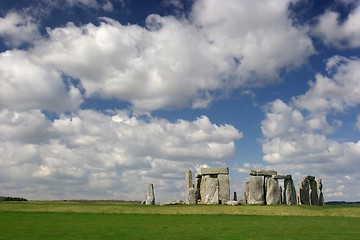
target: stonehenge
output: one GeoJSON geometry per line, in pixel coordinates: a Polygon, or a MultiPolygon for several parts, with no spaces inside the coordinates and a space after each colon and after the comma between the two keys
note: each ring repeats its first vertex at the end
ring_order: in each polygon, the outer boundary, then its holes
{"type": "MultiPolygon", "coordinates": [[[[285,174],[279,174],[273,170],[251,170],[249,180],[246,181],[242,200],[237,200],[237,194],[235,191],[232,200],[230,200],[230,191],[229,168],[226,167],[222,168],[201,168],[199,173],[196,176],[194,182],[191,169],[186,170],[185,177],[185,202],[181,201],[174,202],[174,204],[225,204],[235,206],[239,205],[243,203],[255,205],[293,205],[297,204],[302,205],[313,205],[324,206],[323,184],[321,179],[316,179],[315,176],[306,176],[302,178],[296,189],[291,175],[285,174]],[[279,183],[279,180],[284,181],[279,183]]],[[[146,200],[141,203],[148,205],[155,205],[154,184],[149,184],[146,194],[146,200]]]]}
{"type": "Polygon", "coordinates": [[[190,169],[186,170],[185,182],[185,186],[186,204],[195,204],[199,203],[210,204],[224,204],[230,200],[230,193],[229,168],[201,168],[199,174],[197,174],[194,185],[192,182],[192,173],[190,169]]]}
{"type": "Polygon", "coordinates": [[[322,191],[322,179],[317,179],[313,176],[305,176],[300,182],[297,189],[295,189],[294,183],[291,175],[278,175],[276,171],[272,170],[251,170],[249,180],[245,183],[244,200],[243,198],[244,203],[259,205],[276,205],[280,204],[291,205],[299,204],[306,205],[324,205],[324,199],[322,191]],[[283,185],[283,189],[279,184],[279,180],[284,180],[283,185]]]}

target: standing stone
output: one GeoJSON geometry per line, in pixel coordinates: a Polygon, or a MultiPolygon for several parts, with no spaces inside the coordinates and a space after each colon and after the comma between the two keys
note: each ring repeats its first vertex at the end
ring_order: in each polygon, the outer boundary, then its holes
{"type": "Polygon", "coordinates": [[[233,195],[233,201],[237,201],[237,192],[234,192],[233,195]]]}
{"type": "Polygon", "coordinates": [[[205,203],[210,204],[219,204],[219,182],[217,178],[213,177],[208,177],[206,181],[206,190],[205,199],[205,203]]]}
{"type": "Polygon", "coordinates": [[[284,182],[284,200],[286,205],[295,205],[297,202],[296,192],[293,181],[292,179],[285,179],[284,182]]]}
{"type": "Polygon", "coordinates": [[[199,201],[201,200],[200,190],[201,186],[201,175],[197,175],[195,181],[195,185],[194,185],[196,192],[196,200],[199,201]]]}
{"type": "Polygon", "coordinates": [[[197,198],[196,189],[194,187],[190,187],[189,191],[188,192],[187,200],[187,204],[195,204],[197,203],[197,199],[196,196],[197,198]]]}
{"type": "Polygon", "coordinates": [[[310,186],[309,185],[309,181],[305,178],[303,178],[300,182],[298,187],[299,199],[298,203],[302,205],[310,205],[310,201],[309,197],[310,189],[309,191],[310,186]]]}
{"type": "Polygon", "coordinates": [[[225,174],[220,174],[218,175],[219,193],[219,202],[223,204],[230,200],[230,188],[229,175],[225,174]]]}
{"type": "Polygon", "coordinates": [[[148,205],[155,205],[155,201],[154,188],[153,184],[149,184],[147,191],[145,204],[148,205]]]}
{"type": "Polygon", "coordinates": [[[266,178],[266,204],[269,205],[276,205],[280,204],[280,195],[281,195],[279,186],[278,181],[277,179],[270,178],[266,178]]]}
{"type": "Polygon", "coordinates": [[[280,192],[280,202],[281,204],[285,204],[285,202],[283,196],[283,190],[281,186],[279,186],[280,192]]]}
{"type": "Polygon", "coordinates": [[[321,179],[317,179],[316,181],[317,185],[317,190],[318,200],[318,204],[319,206],[323,206],[324,204],[324,199],[322,191],[323,186],[322,185],[322,181],[321,179]]]}
{"type": "Polygon", "coordinates": [[[205,203],[206,191],[206,184],[207,180],[211,177],[208,175],[204,175],[201,177],[200,190],[200,194],[201,202],[204,203],[205,203]]]}
{"type": "Polygon", "coordinates": [[[189,204],[188,199],[188,198],[189,192],[188,194],[190,187],[194,186],[193,185],[192,180],[192,173],[190,169],[188,169],[186,170],[185,181],[185,189],[186,203],[189,204]]]}
{"type": "Polygon", "coordinates": [[[318,205],[318,197],[317,186],[317,182],[313,180],[311,180],[310,182],[309,180],[310,190],[309,195],[310,201],[310,205],[318,205]]]}
{"type": "Polygon", "coordinates": [[[245,182],[245,187],[243,199],[243,203],[249,203],[249,187],[250,185],[249,180],[245,182]]]}
{"type": "Polygon", "coordinates": [[[264,203],[265,198],[264,197],[264,177],[262,176],[253,176],[251,175],[249,179],[249,196],[248,203],[250,204],[263,205],[264,203]]]}

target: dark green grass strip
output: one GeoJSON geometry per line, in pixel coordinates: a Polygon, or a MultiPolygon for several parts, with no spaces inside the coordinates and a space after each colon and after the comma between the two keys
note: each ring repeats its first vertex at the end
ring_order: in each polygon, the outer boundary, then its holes
{"type": "Polygon", "coordinates": [[[137,214],[110,214],[88,213],[52,213],[30,212],[0,212],[0,239],[184,239],[291,239],[359,239],[360,233],[360,218],[338,217],[261,216],[227,215],[159,215],[137,214]]]}

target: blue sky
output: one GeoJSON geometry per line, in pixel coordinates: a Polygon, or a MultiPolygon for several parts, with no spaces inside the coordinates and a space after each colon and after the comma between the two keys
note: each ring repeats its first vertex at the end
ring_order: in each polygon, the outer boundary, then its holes
{"type": "Polygon", "coordinates": [[[153,182],[158,201],[183,199],[185,169],[190,168],[195,172],[202,166],[226,166],[230,168],[231,190],[241,194],[250,169],[274,169],[283,174],[292,174],[296,184],[306,174],[323,179],[325,199],[354,201],[360,198],[359,160],[360,156],[359,132],[360,128],[360,0],[319,1],[273,0],[260,1],[242,0],[159,0],[155,1],[105,0],[62,0],[18,1],[0,0],[0,155],[0,194],[25,197],[31,199],[111,199],[142,200],[148,184],[153,182]]]}

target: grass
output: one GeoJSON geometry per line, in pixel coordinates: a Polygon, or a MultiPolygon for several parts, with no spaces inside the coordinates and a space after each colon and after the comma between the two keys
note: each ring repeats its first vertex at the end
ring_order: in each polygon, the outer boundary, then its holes
{"type": "Polygon", "coordinates": [[[0,207],[0,239],[305,239],[309,238],[324,239],[357,239],[360,234],[360,207],[328,206],[323,207],[305,206],[240,206],[236,207],[230,206],[205,205],[191,206],[187,205],[167,206],[147,206],[132,204],[101,202],[94,203],[62,202],[1,202],[0,207]]]}

